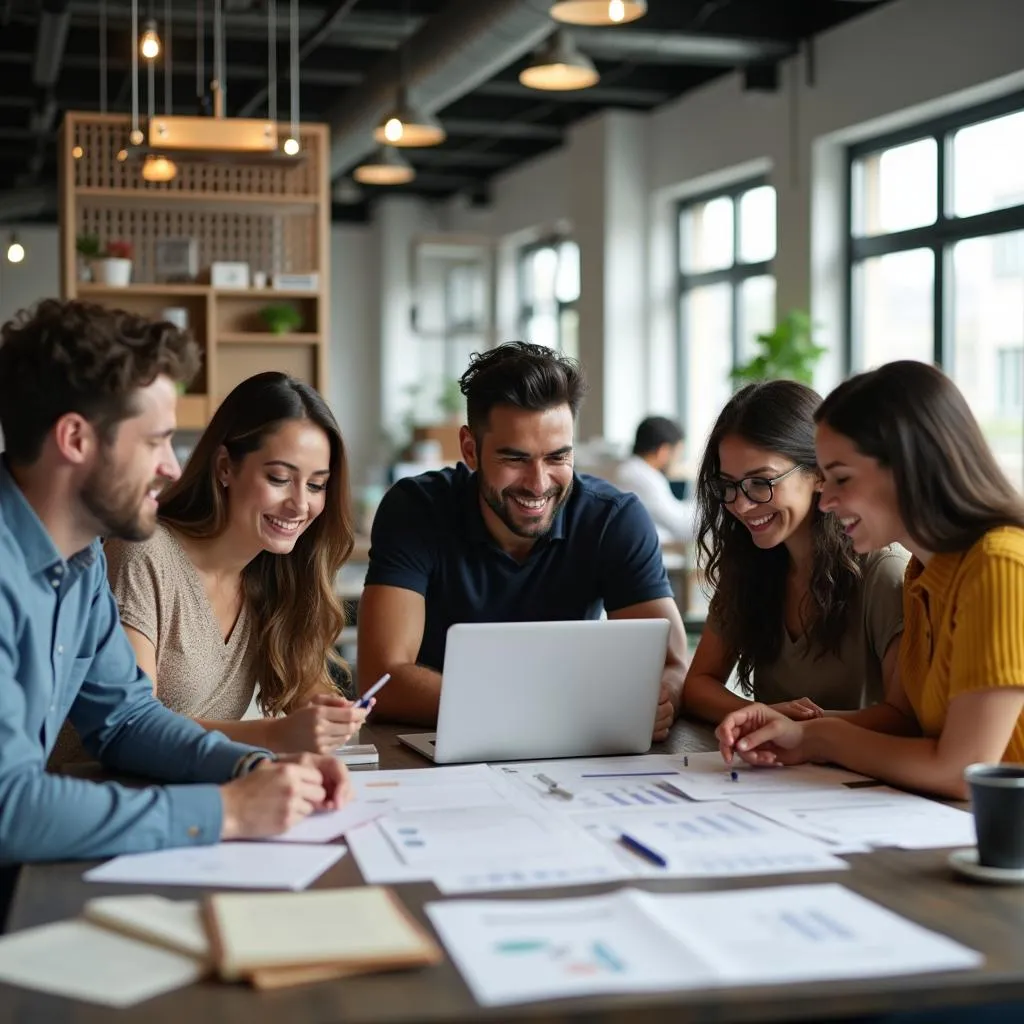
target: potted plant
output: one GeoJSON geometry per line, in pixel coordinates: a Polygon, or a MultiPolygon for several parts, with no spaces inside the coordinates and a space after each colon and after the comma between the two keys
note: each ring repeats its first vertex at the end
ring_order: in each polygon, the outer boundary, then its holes
{"type": "Polygon", "coordinates": [[[813,337],[814,327],[810,315],[804,311],[794,310],[786,315],[770,333],[757,335],[757,344],[761,351],[745,364],[736,367],[730,374],[733,384],[737,387],[750,382],[773,379],[792,379],[808,385],[812,385],[814,368],[826,349],[814,343],[813,337]]]}
{"type": "Polygon", "coordinates": [[[294,305],[286,303],[278,303],[265,306],[260,311],[260,315],[268,330],[274,334],[285,334],[298,332],[302,325],[302,316],[300,312],[294,305]]]}
{"type": "Polygon", "coordinates": [[[85,233],[77,237],[76,242],[78,280],[82,282],[88,282],[92,280],[91,261],[99,257],[101,252],[101,246],[99,236],[94,234],[85,233]]]}
{"type": "Polygon", "coordinates": [[[97,283],[120,287],[128,286],[131,282],[133,249],[130,242],[118,240],[108,242],[103,251],[102,255],[92,261],[93,277],[97,283]]]}

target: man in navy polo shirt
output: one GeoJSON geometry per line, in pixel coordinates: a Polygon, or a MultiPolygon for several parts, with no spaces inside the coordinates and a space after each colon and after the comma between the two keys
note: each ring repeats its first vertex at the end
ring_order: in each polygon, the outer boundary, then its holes
{"type": "Polygon", "coordinates": [[[587,387],[579,364],[543,346],[515,342],[474,357],[460,384],[467,401],[467,421],[460,434],[463,465],[397,482],[380,504],[372,529],[369,569],[359,611],[358,676],[364,690],[386,671],[393,679],[378,697],[377,712],[395,720],[426,725],[436,724],[447,630],[454,623],[597,619],[605,609],[610,619],[666,618],[672,626],[653,738],[664,739],[676,715],[688,660],[684,630],[665,571],[655,526],[638,499],[601,480],[573,472],[574,424],[587,387]]]}

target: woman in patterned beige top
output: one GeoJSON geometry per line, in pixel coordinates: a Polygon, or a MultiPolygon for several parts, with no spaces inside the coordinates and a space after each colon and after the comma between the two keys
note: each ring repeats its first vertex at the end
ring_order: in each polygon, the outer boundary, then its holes
{"type": "Polygon", "coordinates": [[[159,526],[153,537],[141,543],[110,541],[106,547],[110,580],[125,630],[143,668],[154,681],[158,697],[169,706],[230,737],[278,751],[330,751],[341,745],[356,731],[367,714],[339,695],[332,682],[328,663],[337,660],[333,645],[344,624],[344,612],[333,590],[334,578],[352,551],[354,536],[348,493],[347,462],[339,427],[323,399],[310,387],[281,373],[267,372],[245,380],[229,394],[202,435],[178,482],[159,497],[159,526]],[[241,721],[257,686],[262,719],[241,721]]]}

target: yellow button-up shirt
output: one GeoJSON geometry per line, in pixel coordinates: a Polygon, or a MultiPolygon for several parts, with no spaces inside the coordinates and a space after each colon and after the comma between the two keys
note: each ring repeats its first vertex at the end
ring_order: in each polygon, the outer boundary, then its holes
{"type": "MultiPolygon", "coordinates": [[[[959,694],[1001,687],[1024,687],[1024,528],[1002,527],[990,530],[966,552],[933,555],[926,566],[912,558],[906,572],[904,598],[904,628],[899,661],[902,683],[925,736],[937,738],[944,729],[951,701],[959,694]]],[[[1024,763],[1024,714],[1020,715],[1002,760],[1024,763]]]]}

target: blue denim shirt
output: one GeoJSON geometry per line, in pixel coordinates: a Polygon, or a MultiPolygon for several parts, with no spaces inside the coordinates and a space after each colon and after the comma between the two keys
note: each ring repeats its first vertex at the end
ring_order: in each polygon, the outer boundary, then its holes
{"type": "Polygon", "coordinates": [[[228,781],[239,758],[255,748],[233,742],[166,708],[155,698],[151,681],[137,666],[135,655],[121,627],[116,606],[107,581],[105,560],[98,540],[66,562],[0,458],[0,863],[99,857],[168,847],[214,843],[220,838],[223,806],[217,785],[228,781]],[[188,785],[168,785],[139,789],[48,774],[44,766],[66,717],[75,725],[87,750],[111,770],[188,785]]]}

